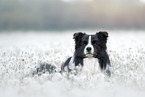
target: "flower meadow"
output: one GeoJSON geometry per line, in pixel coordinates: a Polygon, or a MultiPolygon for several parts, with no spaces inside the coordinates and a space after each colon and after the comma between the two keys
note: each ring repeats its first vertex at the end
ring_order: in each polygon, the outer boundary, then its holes
{"type": "MultiPolygon", "coordinates": [[[[105,74],[100,72],[88,75],[70,75],[69,79],[59,73],[50,74],[48,73],[43,74],[40,76],[34,75],[33,77],[31,74],[39,64],[45,62],[57,66],[59,70],[61,65],[68,57],[73,55],[74,49],[73,31],[67,31],[63,33],[57,33],[59,32],[52,33],[40,32],[23,32],[19,31],[22,33],[17,32],[7,33],[4,32],[0,33],[0,97],[145,97],[145,31],[109,31],[109,36],[107,44],[107,51],[110,57],[112,68],[111,66],[112,75],[109,79],[105,74]]],[[[92,33],[95,31],[86,31],[86,33],[92,33]]]]}

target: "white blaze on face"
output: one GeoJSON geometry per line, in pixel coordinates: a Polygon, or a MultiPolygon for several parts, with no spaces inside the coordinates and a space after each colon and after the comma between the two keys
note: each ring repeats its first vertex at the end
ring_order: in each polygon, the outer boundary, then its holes
{"type": "Polygon", "coordinates": [[[91,36],[89,36],[88,41],[88,43],[84,50],[84,54],[87,54],[88,53],[87,48],[90,47],[91,49],[91,51],[90,51],[92,55],[94,52],[94,48],[91,42],[91,36]]]}

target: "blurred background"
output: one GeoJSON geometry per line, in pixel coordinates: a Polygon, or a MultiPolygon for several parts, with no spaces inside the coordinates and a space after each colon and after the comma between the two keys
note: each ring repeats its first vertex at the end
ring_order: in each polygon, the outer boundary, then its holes
{"type": "Polygon", "coordinates": [[[22,30],[26,31],[30,30],[39,31],[44,30],[48,31],[49,30],[69,30],[90,29],[100,29],[98,28],[105,29],[129,29],[145,30],[145,1],[143,0],[0,0],[0,31],[9,31],[22,30]]]}

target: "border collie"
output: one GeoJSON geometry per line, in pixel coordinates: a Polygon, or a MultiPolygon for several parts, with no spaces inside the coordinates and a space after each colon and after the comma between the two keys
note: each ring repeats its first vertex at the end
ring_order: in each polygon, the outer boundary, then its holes
{"type": "Polygon", "coordinates": [[[58,72],[62,73],[67,70],[68,74],[72,71],[75,71],[75,74],[79,73],[77,72],[82,72],[84,68],[90,69],[87,67],[91,67],[93,68],[89,71],[94,70],[96,71],[97,68],[93,66],[92,66],[93,64],[90,60],[89,63],[90,66],[87,66],[85,63],[86,59],[94,59],[98,64],[97,66],[99,67],[100,71],[104,72],[105,71],[110,78],[111,74],[110,68],[111,66],[108,54],[107,53],[107,49],[106,45],[108,36],[108,33],[105,31],[100,31],[95,34],[91,35],[89,35],[85,33],[80,32],[74,33],[73,38],[75,41],[75,51],[73,56],[68,58],[64,63],[63,65],[62,63],[61,69],[60,71],[56,71],[59,69],[55,66],[50,64],[45,63],[40,65],[33,74],[40,74],[47,72],[51,73],[58,72]],[[78,68],[79,67],[81,68],[78,68]]]}
{"type": "MultiPolygon", "coordinates": [[[[85,33],[80,32],[76,33],[74,33],[73,38],[75,41],[75,51],[73,56],[68,58],[65,63],[61,66],[61,72],[65,71],[65,67],[67,67],[68,72],[71,72],[72,70],[71,66],[75,66],[74,70],[78,66],[82,67],[81,68],[81,70],[85,67],[86,67],[84,63],[85,59],[96,59],[94,60],[98,61],[100,70],[106,72],[108,76],[111,76],[110,67],[111,66],[110,62],[109,57],[106,50],[107,50],[106,43],[107,43],[108,33],[104,31],[100,31],[93,35],[89,35],[85,33]]],[[[93,63],[89,63],[90,65],[93,63]]],[[[96,67],[91,66],[94,68],[96,67]]]]}

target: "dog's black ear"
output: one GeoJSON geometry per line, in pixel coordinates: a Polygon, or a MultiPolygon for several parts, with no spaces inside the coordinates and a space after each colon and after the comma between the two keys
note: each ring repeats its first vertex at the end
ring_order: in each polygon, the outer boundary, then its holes
{"type": "Polygon", "coordinates": [[[105,44],[107,42],[108,34],[108,32],[104,31],[100,31],[97,33],[95,34],[98,35],[98,38],[104,41],[105,41],[105,44]]]}
{"type": "Polygon", "coordinates": [[[79,32],[75,33],[74,32],[73,39],[75,39],[75,49],[79,48],[80,46],[81,41],[82,37],[86,34],[85,33],[79,32]]]}
{"type": "Polygon", "coordinates": [[[85,34],[86,33],[78,32],[76,33],[74,33],[73,38],[73,39],[78,40],[82,38],[85,34]]]}

